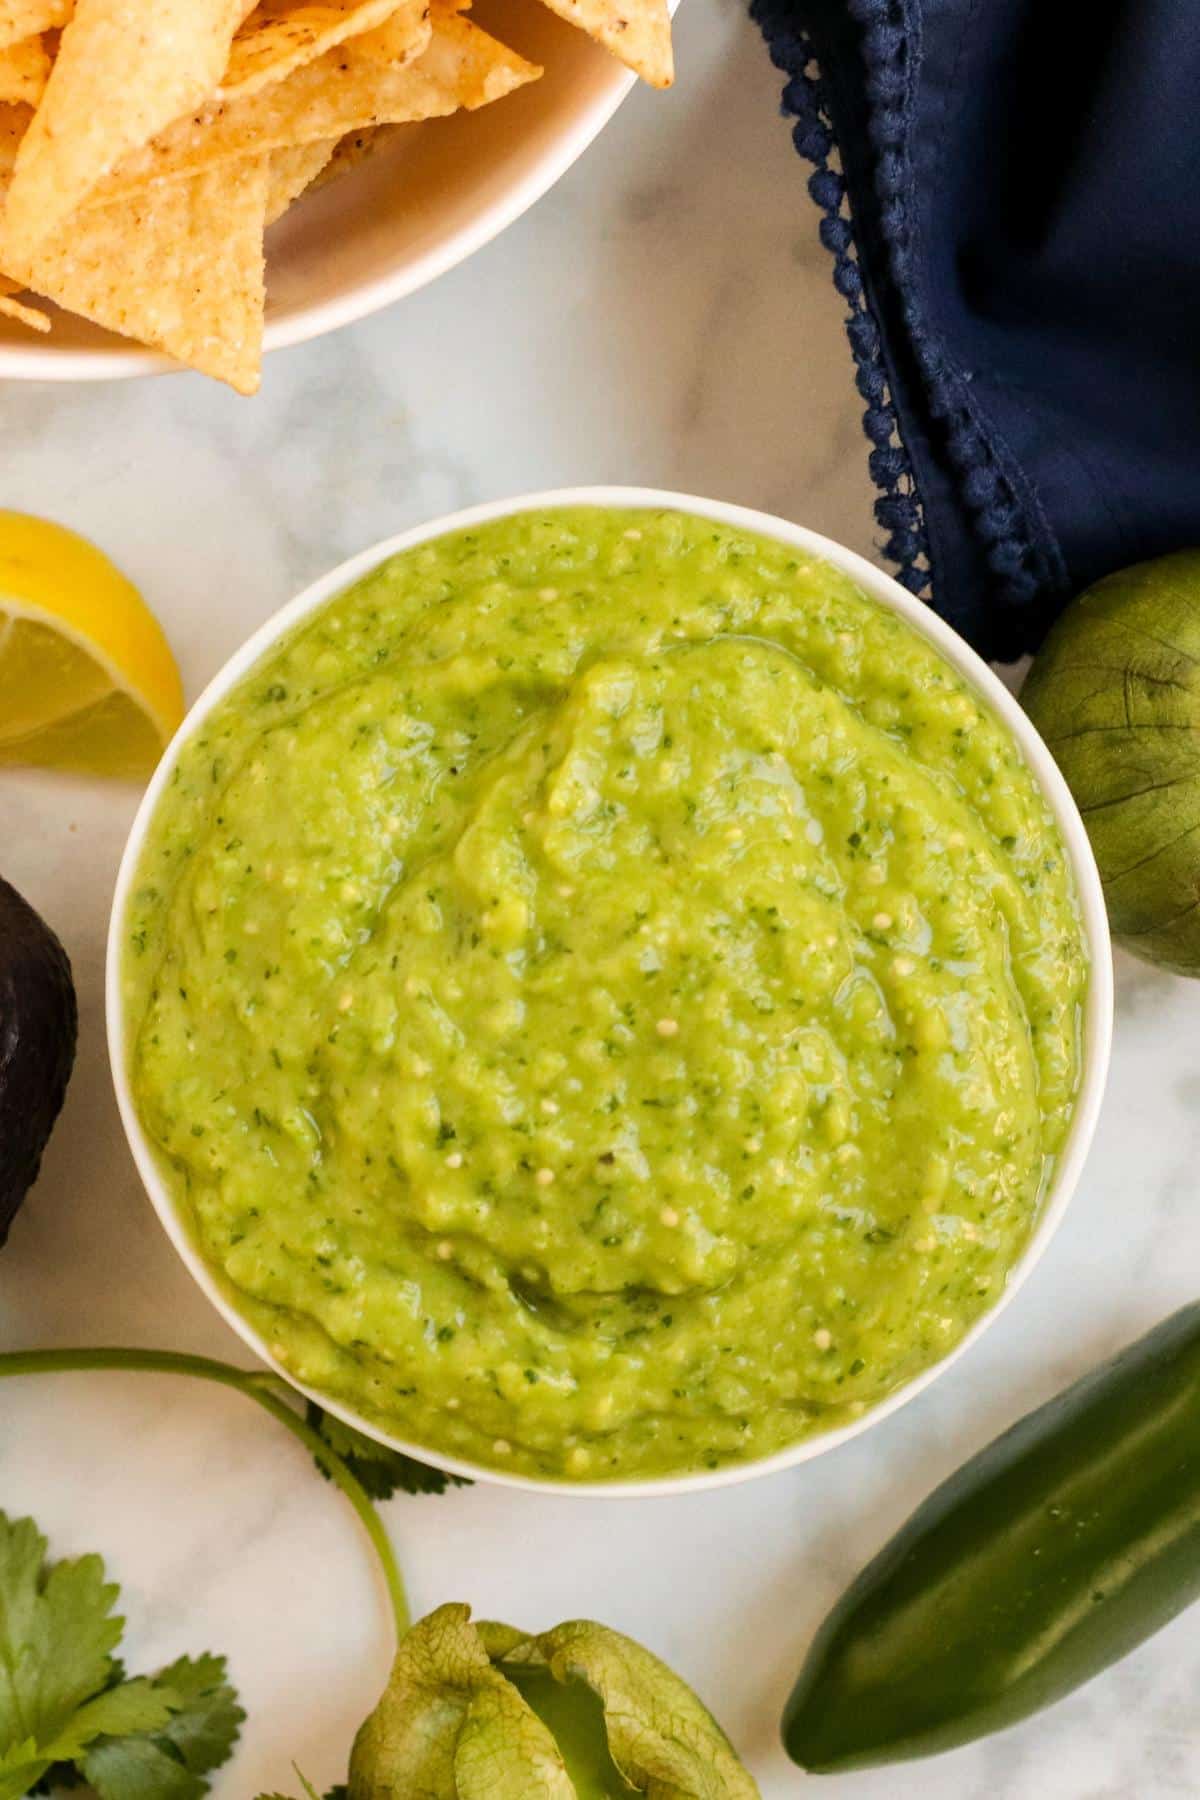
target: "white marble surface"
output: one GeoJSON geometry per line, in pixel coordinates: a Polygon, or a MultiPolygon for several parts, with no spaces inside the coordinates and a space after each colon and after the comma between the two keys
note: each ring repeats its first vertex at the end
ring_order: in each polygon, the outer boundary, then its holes
{"type": "MultiPolygon", "coordinates": [[[[385,534],[460,504],[539,486],[598,480],[649,482],[732,498],[787,514],[868,550],[872,537],[865,459],[837,303],[776,100],[778,80],[735,0],[687,0],[678,25],[680,80],[670,97],[637,94],[569,178],[496,245],[390,314],[272,361],[261,398],[248,404],[190,377],[90,389],[8,387],[0,395],[0,503],[51,513],[100,540],[141,584],[167,625],[193,694],[250,629],[316,573],[385,534]]],[[[478,1488],[443,1499],[394,1500],[387,1514],[419,1611],[452,1597],[534,1627],[587,1612],[633,1632],[677,1665],[712,1703],[772,1800],[804,1787],[775,1744],[780,1707],[812,1628],[847,1579],[933,1483],[1017,1414],[1196,1291],[1200,1252],[1200,989],[1123,963],[1112,1083],[1099,1138],[1071,1215],[1027,1289],[980,1347],[910,1408],[826,1460],[724,1493],[630,1504],[543,1499],[478,1488]]],[[[388,1651],[382,1598],[352,1518],[291,1443],[241,1399],[159,1379],[94,1377],[8,1383],[0,1392],[0,1505],[37,1514],[58,1551],[101,1548],[122,1581],[136,1663],[210,1645],[227,1650],[251,1716],[236,1760],[217,1779],[218,1800],[245,1800],[263,1785],[287,1785],[292,1756],[319,1782],[341,1775],[352,1728],[374,1699],[388,1651]]],[[[6,1347],[115,1341],[245,1355],[190,1284],[139,1190],[110,1093],[103,1039],[101,965],[110,891],[133,793],[6,772],[0,780],[0,867],[59,928],[74,961],[82,1009],[79,1066],[40,1181],[0,1258],[0,1340],[6,1347]]],[[[1004,1737],[921,1766],[824,1781],[837,1800],[1147,1800],[1200,1793],[1200,1611],[1071,1702],[1004,1737]]]]}

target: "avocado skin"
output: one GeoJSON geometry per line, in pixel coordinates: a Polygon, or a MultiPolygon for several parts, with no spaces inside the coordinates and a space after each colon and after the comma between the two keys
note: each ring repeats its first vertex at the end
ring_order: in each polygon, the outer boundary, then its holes
{"type": "Polygon", "coordinates": [[[38,1172],[42,1155],[62,1105],[74,1061],[77,1037],[77,1004],[69,960],[58,938],[11,885],[0,878],[0,1248],[5,1243],[9,1227],[38,1172]]]}

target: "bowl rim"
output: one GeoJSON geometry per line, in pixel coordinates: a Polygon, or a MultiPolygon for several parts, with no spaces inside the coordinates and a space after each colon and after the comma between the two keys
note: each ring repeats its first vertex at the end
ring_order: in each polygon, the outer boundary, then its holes
{"type": "MultiPolygon", "coordinates": [[[[638,75],[601,50],[600,90],[519,178],[477,216],[398,268],[353,284],[265,322],[263,354],[294,347],[370,316],[425,286],[463,262],[513,224],[563,177],[607,124],[637,83],[638,75]]],[[[117,339],[92,347],[57,345],[33,336],[29,341],[0,342],[0,380],[92,382],[191,372],[166,354],[117,339]]]]}
{"type": "Polygon", "coordinates": [[[509,1489],[590,1498],[645,1498],[722,1488],[800,1465],[857,1437],[914,1399],[961,1357],[1005,1310],[1037,1265],[1063,1218],[1079,1179],[1099,1115],[1110,1058],[1113,1008],[1113,974],[1110,937],[1100,878],[1080,814],[1063,777],[1045,744],[1007,687],[953,629],[885,572],[835,540],[762,511],[696,496],[637,486],[586,486],[541,491],[473,506],[388,537],[340,563],[267,619],[220,668],[188,710],[142,797],[122,854],[113,897],[106,950],[105,997],[108,1052],[120,1118],[140,1177],[168,1237],[203,1293],[250,1349],[300,1393],[370,1438],[447,1472],[509,1489]],[[149,826],[181,750],[215,706],[283,635],[389,557],[430,540],[520,513],[574,506],[679,511],[759,534],[827,560],[849,576],[871,599],[901,616],[965,678],[1009,731],[1050,808],[1073,870],[1090,969],[1084,1005],[1080,1080],[1069,1134],[1053,1168],[1034,1228],[999,1297],[950,1351],[855,1420],[771,1454],[714,1470],[636,1480],[582,1482],[510,1473],[430,1450],[382,1430],[344,1405],[298,1381],[275,1360],[262,1336],[230,1303],[192,1241],[136,1112],[128,1070],[121,989],[122,921],[149,826]]]}

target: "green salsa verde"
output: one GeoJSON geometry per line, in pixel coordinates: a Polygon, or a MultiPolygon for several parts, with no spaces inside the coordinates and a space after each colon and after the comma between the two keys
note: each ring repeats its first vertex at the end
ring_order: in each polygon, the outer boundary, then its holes
{"type": "Polygon", "coordinates": [[[1056,827],[1010,735],[930,645],[831,566],[772,540],[677,512],[575,508],[506,518],[405,550],[301,624],[220,702],[183,748],[149,830],[130,903],[124,977],[136,1104],[200,1250],[228,1296],[293,1375],[416,1445],[506,1470],[582,1480],[656,1477],[766,1455],[856,1416],[945,1354],[998,1295],[1028,1236],[1077,1091],[1086,960],[1072,880],[1056,827]]]}

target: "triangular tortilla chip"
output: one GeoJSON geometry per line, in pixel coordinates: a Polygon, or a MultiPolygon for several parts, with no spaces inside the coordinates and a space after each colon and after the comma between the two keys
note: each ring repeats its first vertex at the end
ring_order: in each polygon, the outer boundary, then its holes
{"type": "MultiPolygon", "coordinates": [[[[372,154],[376,148],[402,130],[401,124],[362,127],[330,142],[305,145],[272,153],[272,200],[268,207],[268,224],[278,218],[289,203],[310,187],[316,191],[347,173],[372,154]],[[301,173],[311,167],[314,172],[285,199],[288,180],[299,184],[301,173]]],[[[430,0],[403,0],[386,24],[359,38],[357,48],[387,63],[401,64],[410,59],[409,44],[415,18],[423,29],[422,49],[430,36],[430,0]]],[[[469,9],[470,0],[431,0],[440,18],[469,9]]]]}
{"type": "Polygon", "coordinates": [[[235,37],[216,98],[225,100],[248,95],[278,80],[348,39],[383,23],[402,0],[260,0],[235,37]]]}
{"type": "MultiPolygon", "coordinates": [[[[412,74],[454,93],[458,108],[474,111],[541,77],[542,70],[462,16],[462,8],[452,0],[448,6],[434,6],[430,15],[432,31],[426,48],[412,67],[412,74]]],[[[392,60],[396,17],[378,31],[366,34],[347,48],[359,58],[392,60]]],[[[376,124],[403,123],[405,119],[389,116],[369,121],[376,124]]],[[[356,129],[357,121],[345,129],[356,129]]]]}
{"type": "Polygon", "coordinates": [[[389,65],[396,65],[412,60],[411,45],[414,35],[420,36],[421,48],[425,47],[434,31],[442,28],[446,20],[471,10],[471,0],[402,0],[385,22],[358,37],[355,43],[355,49],[389,65]]]}
{"type": "Polygon", "coordinates": [[[48,30],[64,26],[70,19],[75,0],[0,0],[0,49],[48,30]]]}
{"type": "Polygon", "coordinates": [[[73,18],[64,30],[45,95],[21,146],[3,223],[3,258],[27,257],[73,212],[109,170],[183,114],[199,106],[214,90],[228,61],[231,39],[245,9],[240,0],[78,0],[73,18]]]}
{"type": "Polygon", "coordinates": [[[380,126],[349,133],[337,141],[329,159],[312,183],[314,191],[318,191],[329,183],[347,173],[371,156],[380,145],[401,130],[401,126],[380,126]]]}
{"type": "Polygon", "coordinates": [[[320,174],[334,154],[337,142],[333,140],[278,149],[270,153],[268,191],[265,220],[267,227],[277,221],[320,174]]]}
{"type": "Polygon", "coordinates": [[[252,153],[330,139],[377,124],[421,120],[481,106],[536,78],[541,71],[457,14],[435,17],[432,38],[412,63],[392,66],[378,60],[367,45],[369,36],[352,40],[256,95],[211,107],[169,129],[155,142],[133,156],[95,193],[94,203],[106,203],[158,181],[171,181],[252,153]]]}
{"type": "Polygon", "coordinates": [[[268,157],[260,154],[180,182],[164,183],[113,207],[97,207],[74,217],[28,259],[4,258],[8,273],[32,291],[108,329],[163,350],[188,366],[226,381],[240,393],[254,393],[259,384],[264,303],[263,225],[268,183],[268,157]]]}
{"type": "Polygon", "coordinates": [[[0,104],[26,104],[35,108],[42,98],[51,66],[50,58],[39,35],[16,42],[0,49],[0,104]]]}
{"type": "Polygon", "coordinates": [[[7,317],[41,333],[48,333],[52,323],[46,314],[11,297],[21,291],[21,285],[0,273],[0,317],[7,317]]]}
{"type": "Polygon", "coordinates": [[[671,86],[674,74],[670,16],[666,0],[545,0],[551,9],[567,22],[576,26],[616,56],[652,86],[660,88],[671,86]]]}
{"type": "MultiPolygon", "coordinates": [[[[0,103],[0,208],[9,187],[19,145],[32,115],[29,106],[0,103]]],[[[0,314],[27,324],[38,330],[49,330],[49,321],[44,314],[36,313],[39,324],[24,315],[34,312],[11,297],[22,291],[22,284],[0,272],[0,314]]]]}

